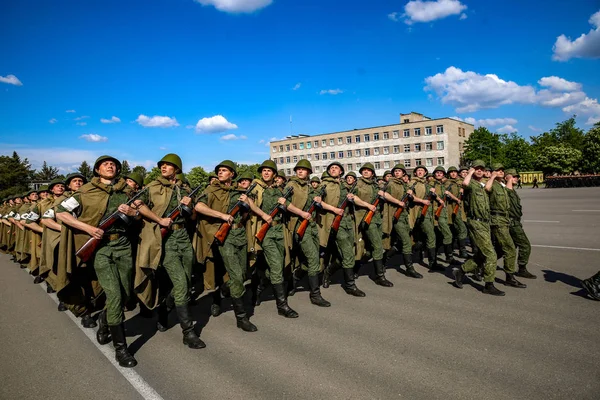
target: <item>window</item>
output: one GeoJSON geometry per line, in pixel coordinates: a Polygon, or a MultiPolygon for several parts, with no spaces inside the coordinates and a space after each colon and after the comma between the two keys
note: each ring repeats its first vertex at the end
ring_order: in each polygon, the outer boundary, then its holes
{"type": "Polygon", "coordinates": [[[395,130],[394,132],[393,130],[393,137],[394,139],[399,138],[399,131],[395,130]]]}
{"type": "Polygon", "coordinates": [[[390,163],[389,161],[385,161],[384,163],[384,167],[385,169],[389,169],[390,167],[390,163]]]}
{"type": "Polygon", "coordinates": [[[353,164],[349,163],[351,164],[347,164],[347,170],[349,171],[353,170],[352,169],[353,164]]]}
{"type": "Polygon", "coordinates": [[[389,138],[389,132],[384,132],[383,134],[383,138],[384,140],[388,140],[389,138]]]}
{"type": "Polygon", "coordinates": [[[368,148],[366,149],[364,149],[364,156],[370,156],[370,149],[368,148]]]}
{"type": "Polygon", "coordinates": [[[426,145],[425,150],[427,151],[431,151],[432,149],[432,142],[427,142],[426,145]]]}
{"type": "Polygon", "coordinates": [[[437,150],[444,150],[444,141],[438,141],[436,146],[437,150]]]}
{"type": "Polygon", "coordinates": [[[385,146],[384,148],[383,146],[383,154],[385,155],[389,154],[389,146],[385,146]]]}
{"type": "Polygon", "coordinates": [[[375,162],[374,166],[376,170],[381,169],[381,167],[380,162],[375,162]]]}
{"type": "Polygon", "coordinates": [[[426,161],[426,166],[429,167],[433,166],[433,159],[431,158],[427,158],[426,161]]]}
{"type": "Polygon", "coordinates": [[[438,134],[442,134],[444,133],[443,126],[444,125],[438,125],[436,128],[437,135],[438,134]]]}
{"type": "Polygon", "coordinates": [[[311,149],[312,141],[311,143],[310,141],[306,143],[306,147],[307,149],[311,149]]]}
{"type": "Polygon", "coordinates": [[[348,158],[352,157],[352,150],[348,150],[346,155],[347,155],[348,158]]]}
{"type": "Polygon", "coordinates": [[[284,158],[282,157],[279,158],[279,163],[282,164],[283,164],[284,160],[284,158]]]}
{"type": "Polygon", "coordinates": [[[403,132],[403,137],[407,138],[410,137],[410,130],[408,129],[404,129],[403,132]]]}
{"type": "Polygon", "coordinates": [[[438,157],[437,160],[437,165],[439,166],[443,166],[444,164],[444,158],[442,157],[438,157]]]}
{"type": "Polygon", "coordinates": [[[463,142],[459,142],[459,150],[461,153],[464,149],[464,145],[463,142]]]}
{"type": "Polygon", "coordinates": [[[368,134],[364,134],[364,140],[365,142],[369,142],[370,140],[370,135],[368,134]]]}
{"type": "Polygon", "coordinates": [[[318,148],[319,147],[319,143],[318,140],[315,140],[314,143],[314,148],[318,148]]]}
{"type": "Polygon", "coordinates": [[[347,136],[346,138],[346,142],[347,144],[351,144],[352,142],[352,138],[351,136],[347,136]]]}
{"type": "Polygon", "coordinates": [[[399,145],[394,145],[393,148],[393,153],[395,154],[399,153],[399,145]]]}
{"type": "Polygon", "coordinates": [[[287,177],[288,176],[291,176],[292,171],[291,170],[289,167],[286,172],[287,177]]]}
{"type": "Polygon", "coordinates": [[[374,155],[379,155],[380,153],[380,149],[381,148],[377,147],[373,149],[374,151],[374,155]]]}
{"type": "Polygon", "coordinates": [[[400,160],[394,160],[394,165],[396,165],[400,163],[400,160]]]}
{"type": "Polygon", "coordinates": [[[280,145],[279,148],[279,152],[283,152],[283,145],[280,145]]]}
{"type": "Polygon", "coordinates": [[[408,144],[406,145],[404,145],[404,152],[410,152],[411,150],[410,145],[408,144]]]}
{"type": "Polygon", "coordinates": [[[273,146],[272,149],[273,152],[276,152],[277,151],[277,147],[275,146],[273,146]]]}
{"type": "Polygon", "coordinates": [[[293,150],[297,150],[297,144],[293,143],[295,144],[292,144],[292,148],[293,150]]]}
{"type": "Polygon", "coordinates": [[[327,160],[327,153],[322,153],[322,160],[327,160]]]}
{"type": "Polygon", "coordinates": [[[339,151],[338,154],[338,158],[342,158],[344,157],[344,153],[343,151],[339,151]]]}
{"type": "Polygon", "coordinates": [[[374,141],[378,141],[379,139],[379,133],[374,133],[373,135],[373,139],[374,141]]]}
{"type": "Polygon", "coordinates": [[[411,160],[409,159],[405,159],[404,162],[404,167],[411,167],[411,160]]]}
{"type": "Polygon", "coordinates": [[[415,165],[422,165],[422,161],[419,157],[419,159],[415,159],[415,165]]]}
{"type": "Polygon", "coordinates": [[[360,141],[360,135],[355,135],[355,143],[360,143],[361,139],[360,141]]]}
{"type": "Polygon", "coordinates": [[[334,146],[335,142],[333,138],[332,137],[329,141],[329,144],[332,146],[334,146]]]}
{"type": "Polygon", "coordinates": [[[312,160],[312,156],[313,155],[309,154],[308,153],[307,158],[309,161],[312,160]]]}
{"type": "Polygon", "coordinates": [[[324,148],[327,144],[327,143],[325,139],[323,139],[321,144],[324,148]]]}
{"type": "Polygon", "coordinates": [[[314,157],[317,162],[320,158],[320,156],[317,152],[314,156],[314,157]]]}
{"type": "Polygon", "coordinates": [[[359,149],[355,150],[355,155],[356,157],[360,157],[361,155],[361,151],[362,150],[359,149]]]}
{"type": "Polygon", "coordinates": [[[338,137],[338,143],[339,145],[343,144],[343,139],[342,137],[338,137]]]}
{"type": "Polygon", "coordinates": [[[430,136],[428,135],[432,135],[432,127],[426,127],[425,130],[425,135],[430,136]]]}
{"type": "Polygon", "coordinates": [[[403,119],[404,123],[409,123],[410,122],[409,119],[404,119],[404,121],[403,119]]]}
{"type": "Polygon", "coordinates": [[[421,151],[421,145],[422,144],[418,143],[414,145],[414,151],[421,151]]]}
{"type": "Polygon", "coordinates": [[[304,142],[300,142],[302,143],[299,143],[299,149],[302,150],[304,149],[304,142]]]}
{"type": "Polygon", "coordinates": [[[356,170],[360,170],[361,166],[361,163],[356,163],[356,170]]]}
{"type": "Polygon", "coordinates": [[[300,155],[300,160],[303,160],[304,159],[304,155],[300,155]]]}
{"type": "Polygon", "coordinates": [[[330,152],[329,155],[330,159],[333,160],[335,159],[335,152],[330,152]]]}
{"type": "Polygon", "coordinates": [[[298,157],[297,156],[293,156],[293,161],[295,164],[298,160],[298,157]]]}
{"type": "Polygon", "coordinates": [[[288,143],[286,146],[286,151],[290,151],[290,146],[288,143]]]}
{"type": "Polygon", "coordinates": [[[421,129],[419,128],[414,128],[414,136],[416,137],[421,135],[421,129]]]}
{"type": "Polygon", "coordinates": [[[288,165],[291,161],[291,160],[290,156],[287,156],[286,159],[286,163],[288,163],[288,165]]]}
{"type": "Polygon", "coordinates": [[[315,166],[315,172],[320,172],[320,166],[315,166]]]}

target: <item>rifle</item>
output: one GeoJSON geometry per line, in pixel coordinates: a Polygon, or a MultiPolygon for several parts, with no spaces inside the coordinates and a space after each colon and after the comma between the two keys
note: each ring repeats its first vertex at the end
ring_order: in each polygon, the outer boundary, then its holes
{"type": "MultiPolygon", "coordinates": [[[[260,229],[255,236],[260,242],[262,242],[271,226],[271,224],[263,223],[260,229]]],[[[283,207],[281,204],[277,204],[272,210],[269,214],[271,218],[275,218],[280,211],[281,211],[283,207]]],[[[283,195],[282,197],[286,198],[293,193],[293,188],[289,187],[283,195]]]]}
{"type": "MultiPolygon", "coordinates": [[[[365,215],[361,223],[365,225],[365,227],[368,227],[372,221],[372,219],[376,211],[373,211],[369,210],[365,215]]],[[[378,195],[372,204],[373,205],[377,208],[382,200],[384,200],[384,198],[378,195]]],[[[384,192],[387,188],[389,181],[384,184],[384,185],[381,189],[377,189],[384,192]]]]}
{"type": "MultiPolygon", "coordinates": [[[[339,229],[343,215],[336,215],[332,224],[331,229],[335,232],[337,233],[339,229]]],[[[345,211],[348,205],[349,201],[347,197],[346,197],[339,208],[345,211]]],[[[348,192],[350,195],[354,189],[358,181],[354,181],[356,182],[349,188],[348,192]]]]}
{"type": "Polygon", "coordinates": [[[435,218],[437,221],[440,217],[442,212],[445,208],[447,203],[448,197],[446,194],[444,197],[444,202],[445,202],[443,207],[439,205],[435,213],[435,218]]]}
{"type": "MultiPolygon", "coordinates": [[[[421,217],[425,217],[429,208],[430,204],[423,206],[421,214],[421,217]]],[[[436,194],[435,193],[430,191],[427,197],[427,200],[429,200],[431,204],[431,200],[432,201],[436,198],[436,194]]]]}
{"type": "MultiPolygon", "coordinates": [[[[454,207],[453,210],[453,215],[455,215],[457,214],[459,210],[460,204],[461,203],[457,202],[454,207]]],[[[462,202],[463,198],[463,196],[464,192],[460,192],[458,199],[462,202]]]]}
{"type": "MultiPolygon", "coordinates": [[[[230,230],[232,225],[227,222],[223,222],[215,235],[214,239],[217,244],[221,246],[223,245],[230,230]]],[[[248,205],[238,200],[234,206],[227,213],[233,217],[234,217],[239,213],[242,208],[246,208],[248,205]]],[[[256,187],[256,181],[250,185],[250,187],[243,193],[247,195],[256,187]]]]}
{"type": "MultiPolygon", "coordinates": [[[[404,207],[398,207],[394,214],[393,219],[395,221],[397,221],[404,210],[404,207]]],[[[406,204],[410,197],[413,197],[407,192],[406,192],[401,199],[401,203],[402,202],[406,204]]]]}
{"type": "MultiPolygon", "coordinates": [[[[168,214],[167,217],[172,220],[176,219],[182,212],[184,216],[189,216],[193,214],[193,209],[187,206],[180,203],[178,207],[177,207],[168,214]]],[[[192,198],[197,191],[201,189],[201,185],[199,185],[190,193],[183,197],[188,197],[192,198]]],[[[164,238],[167,234],[170,228],[162,227],[160,229],[161,233],[161,237],[164,238]]]]}
{"type": "MultiPolygon", "coordinates": [[[[92,237],[75,253],[84,263],[91,259],[102,240],[92,237]]],[[[99,223],[98,228],[106,231],[116,223],[119,219],[128,224],[130,221],[128,216],[117,210],[99,223]]],[[[128,200],[124,205],[129,205],[139,198],[148,189],[143,189],[128,200]]]]}
{"type": "MultiPolygon", "coordinates": [[[[302,240],[306,230],[308,226],[309,221],[308,219],[304,219],[301,223],[299,227],[296,232],[298,236],[299,241],[301,241],[302,240]]],[[[307,211],[307,212],[312,215],[318,205],[317,204],[313,199],[313,201],[307,211]]],[[[323,186],[320,190],[317,196],[317,197],[321,197],[324,193],[325,191],[325,187],[323,186]]]]}

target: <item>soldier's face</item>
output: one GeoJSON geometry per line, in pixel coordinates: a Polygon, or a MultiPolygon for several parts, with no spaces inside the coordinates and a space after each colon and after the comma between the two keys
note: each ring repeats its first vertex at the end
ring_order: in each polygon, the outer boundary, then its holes
{"type": "Polygon", "coordinates": [[[39,197],[38,193],[33,193],[29,195],[29,200],[32,201],[36,201],[40,198],[39,197]]]}
{"type": "Polygon", "coordinates": [[[212,177],[210,180],[209,184],[211,184],[216,181],[218,181],[218,178],[216,177],[212,177]]]}
{"type": "Polygon", "coordinates": [[[369,169],[363,169],[361,173],[362,177],[366,179],[370,179],[373,175],[373,172],[369,169]]]}
{"type": "Polygon", "coordinates": [[[69,188],[73,191],[77,191],[82,185],[83,187],[83,179],[79,178],[74,178],[70,181],[69,186],[69,188]]]}
{"type": "Polygon", "coordinates": [[[467,170],[462,170],[460,173],[461,177],[464,178],[467,176],[468,172],[467,170]]]}
{"type": "Polygon", "coordinates": [[[273,170],[269,168],[263,168],[261,171],[261,176],[264,182],[269,182],[273,179],[274,175],[275,174],[273,170]]]}
{"type": "Polygon", "coordinates": [[[345,180],[348,185],[353,185],[356,180],[353,176],[349,175],[351,176],[347,176],[345,180]]]}
{"type": "Polygon", "coordinates": [[[423,178],[425,176],[426,172],[423,168],[418,168],[415,172],[416,176],[420,178],[423,178]]]}
{"type": "Polygon", "coordinates": [[[386,174],[384,178],[387,183],[392,177],[392,175],[390,174],[386,174]]]}
{"type": "Polygon", "coordinates": [[[52,189],[52,194],[56,196],[59,196],[63,194],[65,190],[65,186],[62,184],[56,184],[52,189]]]}
{"type": "Polygon", "coordinates": [[[401,179],[404,175],[404,171],[401,169],[395,169],[394,172],[394,177],[398,179],[401,179]]]}
{"type": "Polygon", "coordinates": [[[281,177],[277,176],[275,179],[275,181],[277,184],[278,185],[282,185],[284,183],[284,179],[281,177]]]}
{"type": "Polygon", "coordinates": [[[41,192],[39,195],[41,199],[46,199],[48,196],[48,192],[41,192]]]}
{"type": "Polygon", "coordinates": [[[487,178],[491,177],[491,171],[484,171],[484,176],[487,178]]]}
{"type": "Polygon", "coordinates": [[[474,176],[479,179],[483,177],[485,172],[483,168],[481,167],[477,167],[474,172],[474,176]]]}
{"type": "Polygon", "coordinates": [[[219,167],[217,174],[218,180],[221,182],[227,182],[231,180],[233,176],[233,172],[229,169],[225,167],[219,167]]]}
{"type": "Polygon", "coordinates": [[[114,179],[117,173],[117,168],[116,164],[112,161],[110,160],[106,160],[100,164],[96,170],[96,172],[101,178],[110,180],[114,179]]]}
{"type": "Polygon", "coordinates": [[[309,170],[305,168],[300,167],[296,169],[296,175],[301,179],[307,179],[307,178],[309,174],[309,170]]]}
{"type": "Polygon", "coordinates": [[[165,162],[163,162],[160,167],[162,177],[167,178],[173,177],[176,173],[177,172],[177,168],[172,164],[165,162]]]}
{"type": "Polygon", "coordinates": [[[445,174],[443,173],[445,172],[440,171],[436,171],[434,174],[435,179],[437,180],[441,180],[443,179],[445,174]]]}
{"type": "Polygon", "coordinates": [[[340,167],[336,165],[331,165],[333,166],[330,166],[327,172],[333,178],[337,178],[341,175],[341,171],[340,167]]]}
{"type": "Polygon", "coordinates": [[[504,178],[505,174],[504,170],[501,169],[496,171],[497,175],[497,177],[501,179],[504,178]]]}
{"type": "Polygon", "coordinates": [[[319,185],[319,183],[314,181],[312,183],[311,181],[311,185],[315,190],[319,185]]]}
{"type": "Polygon", "coordinates": [[[238,186],[243,189],[247,189],[250,186],[251,182],[251,181],[247,179],[243,179],[238,182],[238,186]]]}
{"type": "Polygon", "coordinates": [[[134,181],[131,179],[127,178],[126,180],[126,184],[132,188],[134,190],[138,190],[138,184],[134,181]]]}
{"type": "Polygon", "coordinates": [[[456,171],[451,171],[449,174],[450,178],[452,179],[456,179],[458,176],[458,172],[456,171]]]}
{"type": "Polygon", "coordinates": [[[408,175],[404,175],[402,178],[402,180],[406,183],[410,182],[409,181],[409,177],[408,175]]]}
{"type": "Polygon", "coordinates": [[[22,204],[22,199],[20,198],[18,198],[13,201],[17,204],[22,204]]]}

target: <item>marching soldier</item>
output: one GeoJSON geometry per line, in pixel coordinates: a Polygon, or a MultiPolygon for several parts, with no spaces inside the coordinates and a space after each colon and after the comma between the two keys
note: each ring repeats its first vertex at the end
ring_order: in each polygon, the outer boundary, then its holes
{"type": "MultiPolygon", "coordinates": [[[[466,259],[468,255],[466,251],[466,243],[468,235],[467,229],[465,224],[466,220],[466,216],[464,210],[464,204],[461,199],[463,194],[462,182],[463,178],[459,177],[459,172],[457,168],[453,166],[449,167],[447,172],[448,176],[448,183],[447,194],[455,204],[458,204],[458,209],[456,213],[454,213],[454,207],[448,207],[448,216],[454,238],[457,240],[459,247],[459,256],[466,259]]],[[[466,172],[463,166],[460,168],[466,172]]]]}
{"type": "Polygon", "coordinates": [[[25,228],[30,230],[31,255],[29,267],[32,274],[37,276],[34,280],[34,285],[43,282],[43,277],[39,274],[40,266],[40,262],[42,246],[42,238],[43,228],[38,223],[43,212],[41,210],[41,203],[45,203],[45,201],[48,196],[48,186],[41,186],[38,191],[38,201],[32,202],[32,205],[28,212],[25,224],[25,228]]]}
{"type": "Polygon", "coordinates": [[[356,182],[357,178],[356,174],[355,173],[351,171],[345,175],[344,179],[347,186],[351,186],[356,182]]]}
{"type": "MultiPolygon", "coordinates": [[[[45,223],[49,220],[50,215],[54,216],[53,206],[60,204],[54,204],[56,199],[64,193],[65,189],[64,180],[57,178],[50,182],[48,187],[49,193],[48,197],[39,204],[39,211],[40,217],[37,221],[42,228],[42,238],[39,275],[35,280],[46,281],[47,288],[47,292],[52,293],[56,291],[52,288],[56,285],[56,276],[53,270],[55,255],[55,250],[60,239],[60,225],[53,221],[58,227],[57,231],[48,227],[54,225],[45,223]]],[[[66,310],[63,303],[61,310],[66,310]]]]}
{"type": "Polygon", "coordinates": [[[287,179],[285,173],[283,169],[281,169],[277,171],[277,175],[275,177],[275,184],[279,187],[283,188],[287,182],[287,179]]]}
{"type": "Polygon", "coordinates": [[[420,254],[423,244],[425,244],[428,256],[428,269],[433,270],[441,269],[437,263],[436,237],[433,220],[433,207],[432,200],[436,197],[433,189],[427,181],[426,178],[428,171],[425,166],[419,165],[413,170],[413,177],[410,183],[413,189],[413,202],[414,206],[410,211],[410,217],[414,222],[413,235],[416,245],[416,249],[420,254]],[[428,207],[426,214],[422,216],[422,211],[424,206],[428,207]]]}
{"type": "Polygon", "coordinates": [[[319,188],[321,182],[319,178],[320,177],[315,176],[310,179],[310,183],[313,189],[316,190],[319,188]]]}
{"type": "MultiPolygon", "coordinates": [[[[446,262],[449,264],[454,264],[452,241],[453,243],[453,238],[448,219],[447,202],[448,197],[452,195],[447,189],[448,187],[445,182],[445,178],[446,172],[442,166],[439,166],[434,169],[434,182],[433,187],[436,193],[436,206],[434,210],[434,228],[436,226],[442,237],[446,262]],[[443,208],[440,212],[439,208],[443,208]]],[[[459,200],[455,198],[454,200],[459,200]]]]}

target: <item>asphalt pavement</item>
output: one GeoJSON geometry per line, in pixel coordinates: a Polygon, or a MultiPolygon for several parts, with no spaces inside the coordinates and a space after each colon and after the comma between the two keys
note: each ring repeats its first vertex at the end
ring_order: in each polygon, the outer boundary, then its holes
{"type": "Polygon", "coordinates": [[[503,286],[504,273],[497,271],[497,286],[507,294],[501,298],[481,294],[482,285],[476,282],[466,283],[461,291],[452,285],[451,273],[430,273],[422,265],[415,268],[425,276],[419,280],[407,278],[388,264],[387,278],[396,285],[392,288],[378,287],[365,275],[356,284],[368,294],[364,299],[347,296],[339,286],[341,276],[335,275],[336,283],[321,292],[333,305],[325,309],[310,305],[307,292],[300,292],[288,300],[301,317],[292,321],[277,315],[271,293],[250,319],[260,328],[257,333],[246,333],[236,328],[234,314],[230,310],[216,318],[208,318],[208,299],[204,298],[192,309],[208,348],[195,351],[184,347],[175,315],[171,315],[171,329],[164,333],[156,332],[154,321],[129,312],[126,325],[128,340],[139,364],[133,371],[139,382],[134,385],[109,361],[67,314],[57,312],[54,301],[5,255],[0,255],[0,399],[211,399],[492,399],[598,399],[600,391],[600,302],[587,299],[579,281],[600,270],[600,188],[518,190],[524,204],[524,227],[534,245],[529,270],[539,277],[535,280],[521,280],[529,285],[525,290],[503,286]]]}

